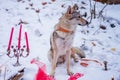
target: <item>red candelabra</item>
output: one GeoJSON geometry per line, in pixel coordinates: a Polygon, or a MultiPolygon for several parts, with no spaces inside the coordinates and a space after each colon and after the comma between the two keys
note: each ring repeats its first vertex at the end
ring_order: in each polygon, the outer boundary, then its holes
{"type": "Polygon", "coordinates": [[[21,57],[22,57],[26,58],[29,54],[29,52],[30,52],[28,39],[27,32],[25,32],[25,35],[26,45],[21,46],[21,38],[22,28],[22,24],[20,24],[20,27],[18,41],[18,45],[17,46],[11,45],[12,41],[13,34],[14,30],[13,26],[11,30],[9,42],[7,50],[8,54],[7,52],[8,57],[12,58],[16,57],[14,58],[17,58],[17,60],[15,64],[13,65],[16,66],[20,66],[19,59],[21,57]],[[25,50],[26,48],[26,52],[25,50]],[[24,53],[25,51],[25,55],[24,53]],[[13,53],[13,54],[12,55],[12,53],[13,53]]]}

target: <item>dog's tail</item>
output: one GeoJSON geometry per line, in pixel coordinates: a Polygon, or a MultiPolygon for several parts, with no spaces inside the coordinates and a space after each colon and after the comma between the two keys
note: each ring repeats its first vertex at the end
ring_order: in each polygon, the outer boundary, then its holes
{"type": "Polygon", "coordinates": [[[76,63],[77,61],[78,63],[79,58],[85,58],[86,56],[83,50],[77,47],[72,47],[71,49],[72,53],[72,57],[76,63]],[[78,57],[77,58],[77,56],[78,56],[78,57]]]}

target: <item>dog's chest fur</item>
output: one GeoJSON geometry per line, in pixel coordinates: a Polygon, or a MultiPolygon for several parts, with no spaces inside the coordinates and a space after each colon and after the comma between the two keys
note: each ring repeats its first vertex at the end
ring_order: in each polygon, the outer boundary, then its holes
{"type": "Polygon", "coordinates": [[[61,32],[61,31],[55,31],[56,35],[55,37],[56,37],[55,39],[57,40],[55,40],[56,46],[57,46],[58,53],[57,54],[59,54],[59,55],[65,55],[66,54],[66,52],[69,48],[71,48],[71,46],[73,42],[73,39],[74,39],[74,31],[70,32],[70,33],[61,32]],[[57,36],[57,37],[56,37],[57,36]]]}

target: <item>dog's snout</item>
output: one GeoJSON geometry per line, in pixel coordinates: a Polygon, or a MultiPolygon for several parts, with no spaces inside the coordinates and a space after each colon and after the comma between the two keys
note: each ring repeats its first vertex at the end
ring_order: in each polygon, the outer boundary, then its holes
{"type": "Polygon", "coordinates": [[[89,22],[85,20],[84,23],[85,24],[81,24],[79,23],[78,25],[82,26],[90,24],[89,23],[89,22]]]}

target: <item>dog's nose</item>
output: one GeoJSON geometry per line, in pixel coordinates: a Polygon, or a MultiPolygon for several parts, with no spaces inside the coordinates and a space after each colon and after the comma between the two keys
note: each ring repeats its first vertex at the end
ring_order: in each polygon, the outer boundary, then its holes
{"type": "Polygon", "coordinates": [[[88,20],[87,22],[86,20],[86,24],[89,24],[88,20]]]}

